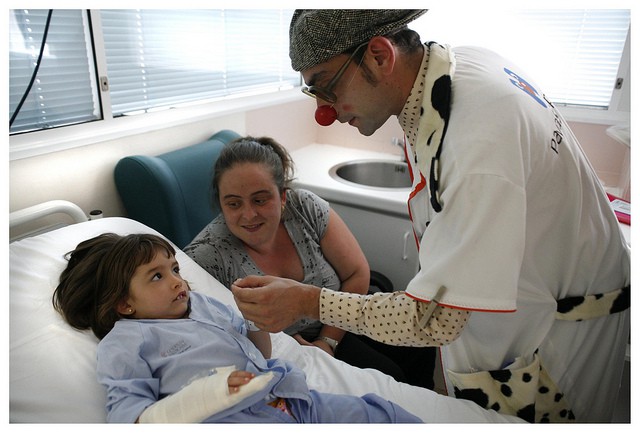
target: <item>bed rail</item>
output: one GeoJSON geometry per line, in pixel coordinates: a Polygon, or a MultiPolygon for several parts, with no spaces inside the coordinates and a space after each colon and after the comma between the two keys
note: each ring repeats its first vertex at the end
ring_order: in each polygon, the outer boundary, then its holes
{"type": "Polygon", "coordinates": [[[53,200],[32,206],[16,211],[10,213],[9,220],[9,225],[10,229],[21,225],[35,221],[46,216],[61,213],[65,214],[71,217],[75,223],[88,221],[88,217],[79,206],[71,202],[64,200],[53,200]]]}

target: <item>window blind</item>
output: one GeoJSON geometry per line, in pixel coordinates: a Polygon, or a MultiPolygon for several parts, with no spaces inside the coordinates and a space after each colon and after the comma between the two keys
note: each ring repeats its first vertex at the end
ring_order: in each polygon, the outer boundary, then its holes
{"type": "Polygon", "coordinates": [[[521,12],[520,17],[528,22],[529,26],[537,29],[537,33],[545,39],[553,61],[546,61],[547,71],[552,73],[540,74],[545,78],[547,95],[554,103],[572,106],[586,106],[600,108],[608,108],[616,82],[618,70],[630,24],[630,11],[625,9],[611,10],[600,10],[562,9],[558,10],[530,10],[521,12]]]}
{"type": "Polygon", "coordinates": [[[433,40],[453,46],[472,45],[487,47],[513,61],[527,73],[541,88],[549,99],[556,104],[604,109],[608,108],[611,101],[630,23],[630,9],[523,9],[471,8],[462,14],[444,9],[432,9],[409,26],[419,32],[423,40],[433,40]]]}
{"type": "MultiPolygon", "coordinates": [[[[52,13],[44,52],[36,78],[29,93],[10,128],[11,133],[50,128],[56,126],[75,124],[101,118],[99,103],[93,72],[93,59],[89,62],[90,50],[90,39],[85,32],[84,21],[86,17],[82,10],[61,10],[55,9],[52,13]]],[[[19,9],[10,11],[9,18],[9,110],[10,118],[14,113],[27,89],[37,63],[46,22],[48,10],[19,9]]]]}
{"type": "Polygon", "coordinates": [[[293,11],[271,10],[150,10],[100,10],[113,116],[152,110],[190,102],[224,97],[234,93],[257,92],[300,85],[300,75],[292,70],[288,61],[288,25],[293,11]]]}
{"type": "MultiPolygon", "coordinates": [[[[292,10],[243,9],[239,10],[101,10],[106,56],[107,71],[99,74],[108,76],[114,116],[176,106],[180,104],[224,97],[238,93],[256,93],[301,85],[300,76],[290,68],[288,53],[288,30],[292,10]]],[[[426,40],[437,40],[454,46],[468,44],[486,46],[512,59],[531,75],[554,103],[607,109],[611,102],[620,63],[630,26],[630,11],[626,9],[564,9],[500,10],[484,8],[461,14],[445,9],[433,9],[410,25],[426,40]]],[[[44,129],[102,119],[92,38],[102,39],[102,33],[90,35],[89,16],[84,10],[54,9],[45,50],[35,82],[10,129],[11,134],[44,129]]],[[[9,114],[11,118],[28,86],[36,66],[48,10],[16,9],[9,12],[9,114]]],[[[104,107],[108,118],[111,107],[104,107]]]]}

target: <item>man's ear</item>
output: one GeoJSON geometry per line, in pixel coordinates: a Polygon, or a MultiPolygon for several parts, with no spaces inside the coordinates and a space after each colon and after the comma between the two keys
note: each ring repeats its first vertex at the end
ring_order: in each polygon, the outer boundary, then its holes
{"type": "Polygon", "coordinates": [[[392,72],[395,65],[396,57],[396,53],[395,48],[389,39],[381,36],[374,36],[369,42],[367,49],[368,52],[375,61],[375,65],[378,70],[386,76],[392,72]]]}

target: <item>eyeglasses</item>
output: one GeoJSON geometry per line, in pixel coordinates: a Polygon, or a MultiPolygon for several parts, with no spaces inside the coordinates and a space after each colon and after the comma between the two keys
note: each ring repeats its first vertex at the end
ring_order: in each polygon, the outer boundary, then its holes
{"type": "Polygon", "coordinates": [[[318,86],[314,85],[306,86],[301,89],[303,93],[314,98],[323,100],[331,104],[335,104],[337,100],[337,96],[333,93],[333,89],[336,85],[353,59],[361,48],[367,46],[368,42],[367,41],[356,48],[349,58],[340,68],[330,81],[326,87],[318,86]]]}

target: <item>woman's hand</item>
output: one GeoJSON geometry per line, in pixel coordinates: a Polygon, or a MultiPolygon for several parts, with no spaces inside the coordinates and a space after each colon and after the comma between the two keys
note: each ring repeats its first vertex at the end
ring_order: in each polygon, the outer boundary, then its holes
{"type": "Polygon", "coordinates": [[[311,344],[317,347],[326,352],[333,357],[335,356],[333,350],[330,345],[326,342],[321,340],[316,340],[311,344]]]}
{"type": "Polygon", "coordinates": [[[313,342],[310,342],[305,339],[299,334],[295,334],[293,337],[300,345],[307,346],[315,346],[328,353],[329,355],[334,356],[334,352],[329,344],[321,340],[317,340],[313,342]]]}
{"type": "Polygon", "coordinates": [[[304,346],[313,346],[313,344],[308,341],[303,337],[299,334],[295,334],[291,336],[301,345],[304,346]]]}
{"type": "Polygon", "coordinates": [[[228,383],[229,394],[233,394],[239,392],[240,387],[250,382],[255,376],[255,374],[245,371],[237,370],[232,372],[229,376],[227,381],[228,383]]]}

